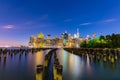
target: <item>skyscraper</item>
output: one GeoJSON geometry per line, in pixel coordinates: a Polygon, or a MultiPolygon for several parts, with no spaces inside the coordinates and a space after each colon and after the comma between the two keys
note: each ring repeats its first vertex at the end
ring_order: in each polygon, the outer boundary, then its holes
{"type": "Polygon", "coordinates": [[[47,39],[52,39],[50,38],[51,36],[49,33],[47,36],[47,39]]]}
{"type": "Polygon", "coordinates": [[[36,37],[34,36],[30,36],[29,48],[30,47],[35,47],[36,39],[36,37]]]}
{"type": "Polygon", "coordinates": [[[79,33],[79,29],[77,27],[77,33],[74,34],[74,38],[78,39],[80,37],[79,33]]]}
{"type": "Polygon", "coordinates": [[[77,28],[77,38],[79,38],[80,37],[79,32],[79,28],[77,28]]]}
{"type": "Polygon", "coordinates": [[[93,38],[96,38],[96,33],[93,33],[93,38]]]}

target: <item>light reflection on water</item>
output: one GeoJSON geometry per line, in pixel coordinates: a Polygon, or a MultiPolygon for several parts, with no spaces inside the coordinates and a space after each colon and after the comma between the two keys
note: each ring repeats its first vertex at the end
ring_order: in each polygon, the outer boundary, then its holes
{"type": "Polygon", "coordinates": [[[87,72],[88,70],[88,74],[92,76],[92,68],[90,62],[89,55],[87,54],[86,67],[87,72]]]}
{"type": "Polygon", "coordinates": [[[86,54],[86,56],[81,56],[81,57],[68,52],[61,49],[60,48],[57,52],[59,53],[57,54],[59,57],[60,61],[61,61],[63,62],[59,62],[63,65],[63,80],[107,80],[105,79],[109,80],[113,80],[115,79],[120,80],[120,75],[119,77],[120,71],[120,64],[118,63],[113,64],[109,63],[104,63],[103,60],[97,61],[99,60],[95,59],[90,55],[86,54]]]}
{"type": "MultiPolygon", "coordinates": [[[[88,55],[87,53],[86,57],[82,56],[75,55],[66,51],[62,49],[58,49],[57,52],[56,50],[57,56],[61,65],[63,65],[63,80],[113,80],[115,79],[120,80],[120,65],[119,61],[114,64],[108,63],[104,63],[103,60],[101,60],[99,61],[93,58],[92,55],[88,55]]],[[[44,62],[44,58],[45,56],[50,50],[41,51],[43,50],[40,51],[36,53],[27,53],[26,55],[24,54],[15,54],[11,55],[7,54],[5,59],[4,55],[2,54],[0,58],[0,80],[41,80],[42,78],[43,73],[36,74],[36,65],[43,64],[44,62]]]]}
{"type": "Polygon", "coordinates": [[[63,50],[58,50],[57,52],[59,53],[56,55],[59,55],[60,63],[62,63],[63,67],[63,80],[74,80],[79,77],[82,76],[83,70],[84,72],[84,64],[82,60],[81,62],[81,58],[78,56],[67,52],[63,50]]]}
{"type": "Polygon", "coordinates": [[[0,80],[38,80],[36,79],[40,80],[41,78],[41,74],[36,74],[36,66],[42,64],[43,64],[44,60],[44,57],[50,50],[41,51],[43,50],[40,51],[36,53],[30,53],[32,52],[25,54],[26,53],[20,54],[20,53],[9,55],[7,52],[6,57],[5,59],[3,54],[2,53],[0,60],[0,80]]]}

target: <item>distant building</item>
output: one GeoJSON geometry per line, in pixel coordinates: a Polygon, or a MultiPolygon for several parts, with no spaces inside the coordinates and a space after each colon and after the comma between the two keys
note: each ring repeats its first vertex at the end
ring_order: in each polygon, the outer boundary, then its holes
{"type": "Polygon", "coordinates": [[[39,47],[43,47],[45,45],[44,38],[44,34],[40,33],[39,33],[37,37],[36,47],[39,48],[39,47]]]}
{"type": "Polygon", "coordinates": [[[34,48],[49,47],[79,47],[81,42],[83,42],[85,40],[88,42],[90,40],[90,36],[87,36],[86,39],[85,39],[81,37],[80,38],[79,29],[77,29],[77,32],[73,35],[67,33],[67,31],[64,32],[66,33],[61,34],[60,38],[56,36],[52,39],[51,40],[51,36],[52,35],[48,34],[45,40],[44,35],[44,34],[40,33],[36,36],[38,37],[32,36],[30,36],[29,47],[34,48]]]}
{"type": "Polygon", "coordinates": [[[63,38],[62,42],[63,40],[63,44],[65,47],[68,41],[68,33],[66,32],[64,33],[63,34],[63,38]]]}
{"type": "Polygon", "coordinates": [[[77,27],[77,38],[81,37],[80,36],[79,33],[79,29],[77,27]]]}
{"type": "Polygon", "coordinates": [[[47,48],[48,47],[52,46],[52,41],[50,37],[52,35],[48,34],[47,36],[46,43],[47,48]]]}
{"type": "Polygon", "coordinates": [[[36,37],[34,36],[30,36],[29,48],[30,46],[31,48],[36,46],[36,37]]]}
{"type": "Polygon", "coordinates": [[[80,37],[79,33],[79,29],[77,29],[77,33],[75,33],[73,38],[77,39],[76,38],[78,39],[80,37]]]}
{"type": "Polygon", "coordinates": [[[87,43],[91,40],[90,36],[88,34],[85,40],[87,43]]]}
{"type": "Polygon", "coordinates": [[[44,45],[44,35],[41,33],[40,32],[37,36],[37,38],[34,36],[30,36],[30,38],[29,47],[34,48],[43,47],[44,45]]]}
{"type": "Polygon", "coordinates": [[[96,33],[93,33],[93,39],[97,38],[96,37],[96,33]]]}

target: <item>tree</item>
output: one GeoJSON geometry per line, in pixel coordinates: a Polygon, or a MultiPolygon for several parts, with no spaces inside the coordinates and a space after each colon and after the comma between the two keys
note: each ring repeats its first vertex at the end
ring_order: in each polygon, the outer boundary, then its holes
{"type": "Polygon", "coordinates": [[[101,35],[100,38],[101,41],[102,39],[105,40],[105,37],[101,35]]]}
{"type": "Polygon", "coordinates": [[[85,48],[86,48],[86,41],[83,41],[80,45],[80,47],[85,48]]]}
{"type": "Polygon", "coordinates": [[[100,36],[100,38],[96,38],[89,41],[88,43],[84,42],[81,44],[81,47],[94,48],[119,48],[120,46],[120,34],[111,34],[113,35],[100,36]]]}

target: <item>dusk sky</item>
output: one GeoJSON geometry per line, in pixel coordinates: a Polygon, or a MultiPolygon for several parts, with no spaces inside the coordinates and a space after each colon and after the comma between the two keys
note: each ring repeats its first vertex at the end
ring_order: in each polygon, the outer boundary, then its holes
{"type": "Polygon", "coordinates": [[[82,37],[86,37],[86,35],[90,35],[92,38],[92,35],[95,31],[99,36],[101,32],[103,35],[115,33],[120,33],[120,0],[0,0],[0,46],[9,45],[26,45],[28,44],[30,35],[35,35],[36,37],[38,33],[41,32],[46,36],[47,34],[51,34],[52,37],[56,35],[56,36],[60,36],[60,34],[66,31],[69,33],[73,34],[76,33],[77,28],[79,28],[81,38],[82,37]]]}

